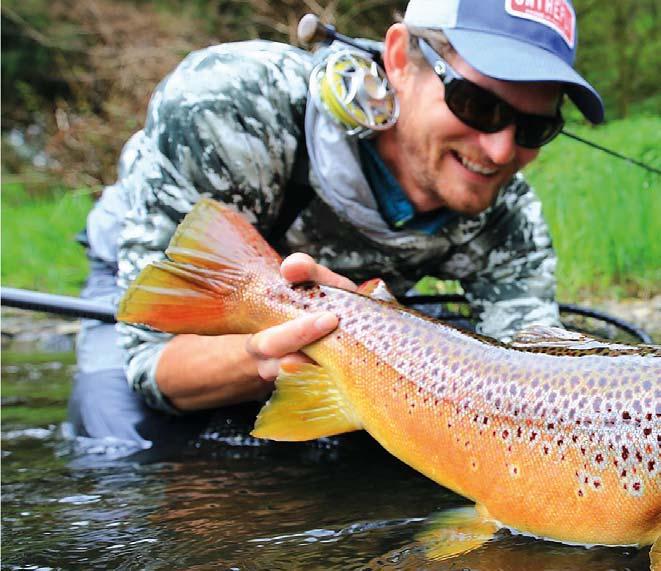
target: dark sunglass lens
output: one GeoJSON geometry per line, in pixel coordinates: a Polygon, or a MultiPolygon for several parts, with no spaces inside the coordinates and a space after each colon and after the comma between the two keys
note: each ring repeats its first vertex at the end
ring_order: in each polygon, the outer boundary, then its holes
{"type": "Polygon", "coordinates": [[[476,129],[485,132],[497,132],[512,122],[513,116],[511,108],[496,96],[472,83],[463,79],[454,82],[446,92],[446,102],[451,111],[463,122],[476,129]]]}
{"type": "Polygon", "coordinates": [[[562,129],[564,122],[560,116],[552,117],[533,116],[528,115],[526,116],[521,116],[517,122],[516,136],[515,139],[517,144],[523,147],[535,149],[540,147],[551,141],[562,129]]]}

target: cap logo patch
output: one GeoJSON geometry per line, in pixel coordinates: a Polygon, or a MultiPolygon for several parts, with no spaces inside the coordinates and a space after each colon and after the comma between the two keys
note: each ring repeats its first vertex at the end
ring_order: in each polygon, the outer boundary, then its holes
{"type": "Polygon", "coordinates": [[[511,16],[532,20],[551,28],[560,34],[569,47],[573,49],[575,41],[575,28],[576,18],[574,10],[571,4],[566,0],[505,0],[505,9],[511,16]]]}

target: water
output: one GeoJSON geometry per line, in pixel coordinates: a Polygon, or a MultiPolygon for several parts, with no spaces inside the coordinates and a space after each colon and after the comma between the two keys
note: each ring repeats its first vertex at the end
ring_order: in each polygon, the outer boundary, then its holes
{"type": "Polygon", "coordinates": [[[572,547],[501,533],[480,549],[448,562],[430,562],[415,535],[425,528],[428,516],[443,509],[467,504],[465,500],[431,482],[384,452],[364,432],[321,443],[265,445],[248,438],[241,422],[211,426],[202,437],[181,449],[121,459],[81,452],[81,446],[63,438],[61,428],[73,367],[71,355],[54,358],[35,354],[25,363],[3,356],[2,377],[2,568],[10,569],[238,569],[242,570],[345,569],[601,570],[648,569],[649,561],[646,550],[572,547]]]}

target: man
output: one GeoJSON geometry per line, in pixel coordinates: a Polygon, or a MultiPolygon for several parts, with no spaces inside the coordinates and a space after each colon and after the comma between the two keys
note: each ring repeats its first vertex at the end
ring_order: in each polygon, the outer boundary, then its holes
{"type": "MultiPolygon", "coordinates": [[[[144,266],[161,258],[177,224],[203,194],[229,204],[245,214],[265,236],[271,235],[301,164],[310,169],[304,179],[312,198],[279,242],[282,251],[297,252],[283,262],[282,275],[293,282],[310,280],[352,289],[355,281],[382,275],[397,294],[405,291],[424,274],[461,280],[482,333],[506,340],[518,329],[530,323],[558,325],[558,309],[553,299],[555,258],[537,198],[518,172],[535,158],[541,147],[561,130],[560,104],[565,93],[594,124],[604,119],[599,94],[572,69],[576,43],[575,15],[569,0],[538,2],[516,0],[410,0],[404,20],[388,28],[382,58],[387,78],[399,101],[399,118],[393,127],[365,140],[352,139],[324,108],[308,99],[308,81],[314,57],[289,46],[264,42],[248,42],[211,47],[189,55],[158,87],[150,104],[146,126],[128,142],[122,154],[118,182],[107,189],[88,220],[89,251],[93,266],[86,296],[116,300],[144,266]]],[[[87,323],[79,344],[79,369],[69,411],[76,434],[112,437],[149,447],[146,425],[160,426],[164,418],[267,397],[282,359],[303,359],[297,350],[335,329],[339,317],[326,314],[308,316],[253,335],[171,336],[126,325],[114,328],[87,323]]]]}

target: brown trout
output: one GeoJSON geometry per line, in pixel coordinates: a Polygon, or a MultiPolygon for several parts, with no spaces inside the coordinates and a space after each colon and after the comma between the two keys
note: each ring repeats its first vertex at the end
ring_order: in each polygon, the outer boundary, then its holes
{"type": "Polygon", "coordinates": [[[280,372],[274,395],[259,414],[253,435],[280,440],[306,440],[364,428],[393,455],[442,485],[474,501],[476,506],[443,513],[435,526],[446,529],[433,555],[443,559],[481,546],[500,528],[567,543],[642,546],[656,542],[651,558],[657,557],[661,527],[661,347],[610,345],[550,330],[537,331],[513,346],[462,331],[392,303],[331,287],[308,284],[292,286],[280,278],[280,258],[241,215],[209,199],[201,200],[177,229],[166,253],[168,260],[146,267],[124,296],[118,316],[122,321],[147,325],[166,332],[212,335],[256,332],[310,312],[331,311],[341,318],[336,331],[303,350],[318,364],[293,366],[280,372]]]}

